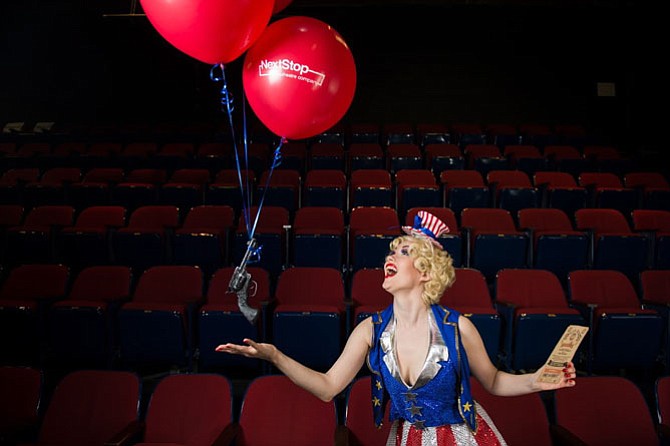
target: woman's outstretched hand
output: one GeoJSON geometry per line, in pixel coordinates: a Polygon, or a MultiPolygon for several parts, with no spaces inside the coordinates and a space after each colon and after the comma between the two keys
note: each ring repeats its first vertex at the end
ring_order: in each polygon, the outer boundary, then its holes
{"type": "Polygon", "coordinates": [[[532,374],[532,386],[541,391],[548,390],[554,390],[566,387],[571,387],[575,385],[576,374],[576,370],[573,362],[569,362],[563,369],[561,379],[558,383],[548,383],[539,381],[543,368],[541,368],[532,374]]]}
{"type": "Polygon", "coordinates": [[[251,358],[255,358],[272,361],[278,351],[275,346],[271,344],[261,343],[257,343],[246,337],[243,341],[245,345],[234,344],[230,343],[218,345],[215,349],[218,352],[222,352],[240,355],[251,358]]]}

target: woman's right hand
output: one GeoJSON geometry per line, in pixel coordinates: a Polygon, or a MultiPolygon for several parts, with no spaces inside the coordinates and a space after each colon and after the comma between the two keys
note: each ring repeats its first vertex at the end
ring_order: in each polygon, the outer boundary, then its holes
{"type": "Polygon", "coordinates": [[[240,355],[251,358],[256,358],[266,360],[272,362],[278,351],[274,345],[265,343],[257,343],[247,338],[243,339],[244,345],[229,343],[219,345],[214,349],[218,352],[222,352],[240,355]]]}

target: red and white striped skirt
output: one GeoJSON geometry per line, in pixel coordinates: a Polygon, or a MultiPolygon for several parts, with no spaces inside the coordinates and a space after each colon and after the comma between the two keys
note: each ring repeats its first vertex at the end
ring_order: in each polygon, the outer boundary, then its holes
{"type": "Polygon", "coordinates": [[[500,433],[482,407],[476,404],[476,410],[477,428],[476,432],[472,432],[468,426],[464,423],[419,429],[404,420],[395,420],[391,426],[386,446],[445,446],[449,445],[464,446],[507,446],[500,433]]]}

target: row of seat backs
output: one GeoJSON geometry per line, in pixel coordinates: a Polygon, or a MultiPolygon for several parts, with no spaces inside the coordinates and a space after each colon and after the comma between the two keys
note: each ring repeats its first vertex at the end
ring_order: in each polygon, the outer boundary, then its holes
{"type": "Polygon", "coordinates": [[[582,172],[577,175],[561,171],[538,171],[530,173],[516,169],[507,170],[493,169],[484,173],[471,169],[442,170],[438,175],[432,170],[419,167],[394,171],[385,168],[356,170],[348,174],[339,170],[320,169],[309,171],[303,178],[299,171],[290,169],[265,170],[257,175],[249,170],[222,169],[213,176],[207,169],[178,169],[169,174],[166,169],[136,169],[126,173],[122,168],[94,168],[84,174],[80,168],[55,167],[42,172],[36,168],[9,169],[0,178],[0,186],[7,188],[20,186],[26,193],[35,188],[36,193],[45,188],[69,188],[73,192],[85,188],[104,188],[143,185],[162,188],[194,186],[201,190],[206,186],[231,187],[240,187],[240,183],[249,190],[272,188],[287,188],[297,192],[304,185],[307,192],[320,187],[354,191],[371,187],[383,189],[414,187],[433,188],[442,185],[449,189],[460,187],[483,187],[490,185],[499,188],[523,188],[530,189],[536,187],[567,188],[612,189],[630,192],[643,191],[668,191],[670,186],[666,177],[660,171],[635,171],[619,175],[609,172],[582,172]]]}
{"type": "MultiPolygon", "coordinates": [[[[236,303],[237,298],[227,291],[234,267],[223,267],[209,278],[205,278],[200,268],[194,266],[166,265],[154,266],[142,272],[135,286],[131,267],[117,265],[93,266],[84,269],[70,282],[70,272],[66,265],[28,264],[12,269],[2,283],[0,294],[2,302],[25,302],[41,300],[59,299],[58,304],[77,302],[110,302],[114,300],[123,301],[132,296],[132,301],[136,303],[160,302],[167,303],[201,303],[205,301],[214,304],[229,301],[236,303]]],[[[335,268],[290,268],[283,273],[273,294],[279,304],[300,304],[314,302],[309,299],[318,293],[320,302],[343,309],[345,292],[342,274],[335,268]],[[321,289],[324,283],[328,283],[328,288],[321,289]]],[[[252,274],[255,289],[254,294],[249,296],[249,304],[258,307],[262,301],[270,300],[271,284],[268,272],[260,268],[251,266],[246,269],[252,274]]]]}
{"type": "MultiPolygon", "coordinates": [[[[345,412],[343,424],[339,426],[335,401],[324,402],[298,387],[283,375],[266,375],[251,381],[244,395],[238,420],[234,421],[230,381],[220,374],[178,374],[164,377],[152,392],[145,417],[139,413],[141,389],[139,377],[132,372],[79,370],[66,375],[57,386],[40,423],[37,444],[59,444],[78,445],[103,444],[123,432],[141,432],[144,443],[167,442],[200,445],[227,444],[236,435],[236,444],[254,445],[269,444],[306,445],[334,441],[337,435],[361,445],[383,444],[389,433],[388,409],[381,429],[375,429],[370,408],[370,376],[356,379],[345,393],[345,412]],[[143,432],[137,423],[142,417],[144,424],[143,432]],[[304,420],[304,413],[310,413],[309,423],[304,420]]],[[[566,441],[570,444],[628,444],[656,445],[660,442],[656,432],[657,424],[668,428],[669,381],[664,378],[657,379],[654,397],[659,419],[654,420],[642,393],[634,382],[618,376],[578,377],[577,386],[553,392],[549,403],[538,393],[512,397],[500,397],[489,394],[475,378],[470,379],[475,400],[482,405],[509,444],[528,445],[551,445],[554,441],[566,441]]],[[[41,371],[35,369],[0,367],[0,384],[4,389],[2,406],[5,434],[12,428],[37,424],[39,400],[42,395],[41,371]]]]}
{"type": "MultiPolygon", "coordinates": [[[[0,289],[0,300],[5,303],[57,299],[62,302],[109,302],[113,300],[126,300],[131,296],[134,303],[152,302],[215,303],[236,302],[236,297],[226,291],[234,267],[223,267],[207,279],[198,267],[166,265],[152,267],[142,273],[135,287],[131,268],[117,265],[89,267],[83,270],[70,282],[70,273],[66,265],[49,265],[34,264],[19,266],[9,272],[0,289]]],[[[511,303],[520,308],[566,306],[568,301],[620,308],[635,306],[641,301],[633,285],[621,272],[609,270],[580,270],[570,272],[568,299],[558,278],[551,271],[531,269],[506,269],[498,272],[495,285],[496,300],[511,303]]],[[[259,267],[248,267],[256,284],[255,294],[249,296],[250,305],[257,306],[273,297],[279,305],[309,304],[317,302],[343,309],[346,295],[343,274],[334,268],[294,267],[286,270],[279,277],[273,294],[268,272],[259,267]]],[[[448,306],[463,308],[488,308],[492,301],[485,278],[479,270],[468,268],[456,268],[456,281],[444,292],[443,303],[448,306]]],[[[388,305],[391,301],[389,293],[382,288],[383,269],[360,269],[352,275],[351,300],[355,307],[388,305]]],[[[669,287],[667,270],[647,270],[642,273],[642,300],[665,304],[668,298],[663,296],[669,287]]]]}
{"type": "MultiPolygon", "coordinates": [[[[524,218],[535,225],[547,221],[553,222],[554,229],[561,223],[561,230],[566,231],[574,229],[567,218],[557,213],[562,210],[553,208],[536,210],[522,209],[515,215],[504,209],[483,210],[476,208],[465,208],[459,214],[447,208],[429,207],[432,212],[436,213],[445,220],[452,230],[450,236],[452,243],[445,243],[446,247],[453,255],[457,264],[462,264],[461,260],[473,253],[467,252],[463,256],[458,241],[452,240],[459,225],[476,228],[482,221],[488,222],[497,231],[507,231],[516,223],[521,227],[526,227],[521,218],[527,215],[548,215],[543,218],[524,218]],[[464,218],[466,213],[477,217],[464,218]],[[485,213],[485,217],[477,215],[485,213]]],[[[378,234],[387,234],[396,230],[399,226],[399,214],[392,208],[371,208],[365,207],[353,208],[350,215],[343,215],[341,210],[308,207],[298,209],[295,214],[296,233],[315,230],[332,231],[331,235],[343,231],[345,220],[349,219],[349,226],[354,232],[354,238],[359,226],[372,226],[378,234]],[[308,221],[309,228],[305,230],[301,227],[304,220],[308,221]]],[[[595,231],[598,236],[606,231],[622,233],[631,231],[627,216],[615,214],[616,209],[575,209],[574,214],[576,228],[580,230],[588,229],[595,231]]],[[[292,213],[287,209],[276,206],[265,206],[258,223],[258,233],[281,234],[290,222],[292,213]]],[[[667,226],[667,211],[637,209],[632,212],[630,219],[635,230],[664,230],[667,226]],[[648,223],[653,220],[653,227],[648,223]]],[[[164,221],[153,219],[159,231],[166,227],[173,227],[179,224],[178,210],[173,207],[151,207],[151,209],[169,209],[171,216],[165,216],[168,220],[164,221]]],[[[220,221],[232,226],[230,212],[226,216],[203,217],[213,212],[218,206],[199,206],[200,222],[208,221],[220,221]]],[[[625,243],[638,245],[633,251],[637,253],[633,260],[641,259],[642,263],[647,262],[646,243],[628,237],[625,243]]],[[[364,254],[360,254],[355,267],[368,266],[379,258],[360,260],[364,254]]],[[[247,221],[240,215],[237,226],[238,232],[247,231],[247,221]]],[[[405,216],[406,224],[410,223],[419,208],[411,208],[405,216]]],[[[64,210],[61,224],[68,224],[71,220],[72,211],[68,210],[67,216],[64,210]]],[[[570,250],[582,253],[582,261],[585,257],[585,240],[581,240],[580,249],[570,250]]],[[[654,267],[664,267],[665,256],[661,256],[661,261],[654,259],[652,263],[654,267]]],[[[612,266],[607,260],[613,258],[609,255],[603,255],[604,267],[612,266]]],[[[258,207],[254,206],[250,211],[250,220],[254,220],[258,207]]],[[[146,218],[139,222],[145,229],[152,220],[146,218]]],[[[511,252],[526,252],[526,246],[520,246],[511,252]]],[[[134,210],[129,222],[129,226],[137,226],[133,221],[134,210]]],[[[527,260],[523,254],[517,260],[523,263],[527,260]]],[[[583,267],[584,261],[581,265],[571,264],[572,269],[583,267]]],[[[110,219],[109,224],[119,224],[118,215],[113,223],[110,219]]],[[[532,266],[546,267],[546,264],[540,263],[532,266]]],[[[142,214],[149,214],[148,209],[142,209],[142,214]]],[[[487,275],[491,276],[494,271],[487,271],[487,275]]],[[[240,257],[244,252],[238,252],[236,256],[240,257]]],[[[18,212],[14,210],[11,214],[16,216],[18,212]]],[[[534,226],[535,230],[545,228],[534,226]]],[[[518,242],[525,245],[525,239],[518,242]]],[[[357,251],[368,253],[367,249],[357,251]]],[[[277,258],[283,258],[278,253],[277,258]]]]}
{"type": "MultiPolygon", "coordinates": [[[[394,137],[384,142],[377,139],[381,131],[365,131],[369,136],[367,140],[345,141],[343,137],[327,141],[319,137],[311,141],[292,141],[283,143],[281,147],[294,156],[307,156],[307,152],[319,152],[338,153],[334,150],[347,151],[362,145],[376,146],[382,149],[388,149],[394,146],[414,146],[425,149],[437,145],[449,145],[464,150],[470,147],[485,146],[495,146],[498,150],[498,156],[513,153],[518,146],[525,149],[523,153],[536,154],[525,148],[533,148],[539,153],[547,153],[551,147],[569,147],[577,150],[581,157],[625,157],[614,146],[595,142],[577,145],[564,141],[553,140],[548,144],[535,144],[530,140],[523,141],[522,135],[508,127],[504,136],[511,137],[503,141],[487,140],[485,131],[471,127],[452,131],[443,129],[430,132],[431,139],[420,142],[414,141],[416,130],[407,128],[399,132],[385,133],[394,137]],[[463,135],[469,135],[474,138],[460,140],[463,135]],[[458,137],[458,141],[452,141],[452,137],[458,137]]],[[[6,157],[22,157],[26,158],[43,156],[64,157],[78,157],[85,156],[146,158],[158,155],[188,158],[199,158],[219,156],[234,156],[233,143],[205,141],[199,143],[168,141],[163,142],[151,141],[133,141],[124,143],[107,141],[80,142],[74,141],[50,142],[0,142],[0,152],[6,157]]],[[[244,148],[241,144],[237,151],[245,150],[252,155],[269,158],[277,141],[272,143],[266,142],[250,142],[244,148]]],[[[503,136],[496,132],[495,137],[503,136]]]]}
{"type": "MultiPolygon", "coordinates": [[[[436,153],[441,154],[448,153],[453,156],[501,158],[505,157],[515,160],[521,158],[538,158],[581,159],[596,161],[629,158],[612,145],[598,144],[589,144],[582,147],[570,144],[557,144],[539,145],[514,141],[503,145],[484,141],[460,143],[450,142],[444,138],[425,144],[418,144],[412,141],[395,141],[385,144],[374,140],[353,142],[347,145],[333,142],[315,142],[311,144],[295,141],[283,143],[280,149],[282,157],[295,158],[301,161],[322,157],[339,158],[362,156],[376,157],[409,156],[422,157],[424,150],[427,155],[436,153]]],[[[25,159],[50,157],[55,160],[62,159],[84,159],[92,157],[106,159],[132,160],[136,162],[147,161],[153,157],[169,157],[180,158],[185,162],[190,160],[226,158],[233,160],[235,155],[232,144],[207,142],[198,145],[181,142],[166,143],[161,146],[157,143],[148,142],[114,143],[95,142],[90,144],[80,143],[61,143],[53,147],[48,142],[20,144],[4,143],[0,146],[0,151],[9,162],[16,158],[25,159]]],[[[269,163],[276,148],[267,143],[256,142],[237,149],[241,160],[245,150],[248,157],[269,163]]]]}
{"type": "MultiPolygon", "coordinates": [[[[384,171],[395,176],[404,170],[414,171],[426,170],[435,177],[447,172],[468,169],[486,176],[491,172],[515,170],[531,176],[538,172],[564,172],[576,177],[584,173],[599,172],[622,176],[632,173],[639,176],[640,171],[632,161],[617,155],[583,156],[574,147],[552,146],[554,150],[543,155],[537,148],[530,146],[515,146],[501,151],[497,146],[487,145],[468,146],[463,153],[457,146],[448,144],[429,145],[423,153],[418,146],[409,144],[395,144],[384,150],[376,144],[359,144],[346,151],[336,145],[306,152],[291,152],[287,146],[282,148],[281,163],[273,173],[286,172],[281,183],[295,185],[295,181],[304,175],[308,185],[313,174],[333,171],[353,179],[365,172],[384,171]]],[[[137,181],[155,184],[182,182],[200,185],[225,182],[234,176],[237,183],[237,161],[231,156],[213,156],[193,161],[177,157],[158,156],[146,159],[125,157],[118,159],[97,159],[78,158],[67,164],[62,161],[54,165],[43,160],[30,158],[8,164],[9,159],[4,159],[7,169],[0,179],[0,184],[11,184],[17,176],[34,186],[39,184],[55,186],[64,182],[73,183],[99,181],[100,175],[104,173],[107,182],[114,183],[137,181]]],[[[240,162],[241,169],[261,185],[267,183],[262,179],[268,177],[273,157],[253,152],[240,162]]]]}
{"type": "Polygon", "coordinates": [[[42,369],[4,365],[0,370],[2,437],[10,439],[14,437],[30,442],[29,427],[38,432],[32,445],[101,445],[113,442],[120,444],[136,444],[138,438],[145,443],[166,443],[204,445],[217,444],[226,429],[230,429],[232,422],[232,386],[228,378],[217,374],[181,374],[169,375],[159,381],[155,388],[150,390],[150,399],[144,415],[140,413],[143,383],[136,372],[113,370],[74,370],[61,378],[51,394],[47,395],[42,369]]]}
{"type": "MultiPolygon", "coordinates": [[[[600,143],[600,138],[588,130],[584,125],[571,123],[551,124],[535,122],[504,123],[456,122],[449,123],[435,122],[391,122],[385,123],[356,122],[335,124],[331,129],[299,143],[312,146],[321,143],[334,143],[343,146],[353,143],[371,141],[386,145],[396,143],[419,143],[423,146],[432,143],[452,142],[462,144],[470,142],[479,143],[495,143],[501,145],[524,143],[579,143],[583,145],[600,143]]],[[[213,132],[227,135],[220,122],[208,123],[198,122],[179,126],[159,124],[108,124],[91,126],[61,127],[57,124],[58,131],[72,136],[68,141],[58,142],[29,139],[23,142],[20,138],[0,144],[3,153],[15,152],[19,146],[29,145],[25,150],[46,151],[46,147],[56,145],[52,151],[80,152],[88,145],[96,143],[113,145],[115,141],[126,141],[124,145],[146,142],[164,147],[168,145],[173,146],[191,136],[198,146],[198,152],[209,145],[228,144],[209,140],[213,132]],[[142,139],[132,139],[141,135],[142,139]]],[[[261,141],[274,146],[280,140],[261,125],[252,124],[249,133],[249,142],[261,141]]],[[[30,124],[20,123],[24,132],[30,124]]]]}
{"type": "MultiPolygon", "coordinates": [[[[580,235],[577,231],[592,231],[600,244],[607,237],[624,237],[633,241],[640,231],[655,232],[658,237],[664,237],[670,229],[670,211],[639,210],[633,213],[634,226],[632,230],[623,215],[617,211],[609,209],[584,209],[575,213],[575,227],[564,212],[554,209],[525,209],[518,212],[519,230],[510,213],[500,209],[473,209],[465,209],[461,216],[461,228],[469,228],[473,247],[478,236],[490,233],[520,236],[520,230],[532,229],[534,233],[534,243],[537,244],[540,237],[550,234],[569,236],[580,235]]],[[[121,232],[136,233],[144,231],[161,233],[167,228],[178,228],[176,232],[224,232],[232,226],[233,215],[229,207],[204,207],[194,208],[180,228],[176,210],[172,207],[144,207],[133,213],[127,226],[117,228],[121,232]]],[[[64,232],[104,231],[111,225],[119,225],[123,222],[124,209],[117,207],[97,207],[86,209],[72,227],[72,209],[65,207],[46,207],[37,209],[29,214],[23,224],[8,227],[7,231],[49,231],[54,224],[60,223],[65,226],[64,232]]],[[[352,240],[361,235],[384,235],[392,237],[400,233],[400,226],[395,210],[388,208],[356,208],[350,217],[349,232],[352,240]]],[[[345,228],[341,212],[332,208],[303,208],[295,220],[295,234],[323,234],[343,236],[345,228]]],[[[286,209],[267,207],[258,222],[257,233],[282,233],[290,221],[286,209]]],[[[449,225],[450,230],[444,241],[459,236],[459,225],[452,211],[446,208],[428,208],[449,225]]],[[[406,224],[410,225],[418,209],[413,209],[406,218],[406,224]]],[[[240,216],[238,232],[246,231],[246,221],[240,216]]],[[[459,250],[447,245],[448,251],[458,258],[459,250]]],[[[647,248],[643,240],[642,247],[647,248]]]]}
{"type": "MultiPolygon", "coordinates": [[[[661,316],[654,310],[642,308],[641,302],[662,308],[666,304],[670,282],[666,271],[644,271],[642,278],[643,286],[640,297],[626,276],[617,271],[584,270],[571,272],[567,294],[556,276],[547,270],[509,269],[498,273],[493,297],[483,273],[473,269],[459,268],[456,272],[456,281],[443,295],[441,303],[470,317],[481,332],[491,359],[496,362],[500,346],[510,355],[507,366],[516,369],[543,361],[552,345],[568,324],[592,324],[592,319],[598,322],[592,328],[598,333],[611,326],[612,334],[597,336],[596,351],[609,361],[613,357],[611,337],[631,332],[621,329],[634,321],[645,326],[615,345],[644,345],[617,354],[621,361],[642,364],[638,356],[644,352],[645,362],[655,358],[661,343],[661,316]],[[537,343],[538,338],[548,342],[537,343]]],[[[104,312],[115,305],[126,311],[123,316],[137,318],[147,310],[155,318],[162,312],[181,315],[188,328],[188,314],[199,308],[201,357],[217,362],[213,350],[218,343],[239,340],[219,319],[219,314],[239,314],[236,297],[227,290],[233,267],[222,268],[207,281],[197,267],[171,266],[154,267],[144,272],[132,292],[130,269],[122,266],[92,267],[80,272],[67,296],[68,270],[62,265],[26,265],[12,271],[0,291],[0,301],[8,318],[13,308],[36,311],[52,300],[52,315],[70,315],[80,309],[91,308],[104,312]],[[218,322],[208,329],[210,322],[218,322]]],[[[299,330],[291,324],[300,320],[293,316],[283,320],[276,315],[324,315],[331,325],[321,324],[325,330],[337,333],[328,358],[336,357],[339,352],[341,338],[349,329],[340,325],[347,313],[345,284],[339,270],[324,268],[291,268],[282,273],[273,292],[267,271],[250,266],[253,284],[249,296],[250,305],[262,311],[266,306],[272,311],[275,330],[289,319],[293,321],[282,331],[300,338],[299,330]]],[[[362,269],[353,275],[350,292],[352,324],[390,305],[391,296],[382,289],[383,273],[382,269],[362,269]]],[[[53,342],[74,326],[74,320],[65,316],[51,338],[53,342]]],[[[241,321],[240,329],[244,336],[257,337],[262,334],[261,328],[241,321]]],[[[299,356],[309,356],[310,352],[300,348],[299,356]]],[[[286,340],[276,330],[273,337],[286,340]]],[[[137,320],[140,328],[147,324],[137,320]]]]}
{"type": "MultiPolygon", "coordinates": [[[[2,208],[2,226],[34,226],[117,227],[124,226],[127,209],[120,206],[94,206],[84,209],[74,222],[75,209],[70,206],[42,206],[27,211],[21,205],[6,205],[2,208]]],[[[475,228],[484,223],[492,227],[505,230],[515,223],[514,217],[508,209],[468,208],[466,213],[471,215],[464,224],[462,211],[458,216],[452,209],[443,207],[425,207],[446,222],[453,232],[461,225],[475,228]]],[[[233,209],[225,205],[203,205],[190,209],[181,225],[187,227],[218,227],[229,228],[235,226],[240,230],[246,230],[244,217],[239,215],[237,226],[233,221],[235,217],[233,209]]],[[[596,229],[601,232],[627,232],[631,230],[625,215],[615,209],[579,209],[574,214],[576,229],[596,229]]],[[[361,206],[352,209],[348,216],[349,226],[383,230],[394,229],[400,226],[396,209],[385,207],[361,206]]],[[[317,229],[344,229],[345,216],[341,209],[325,206],[299,208],[295,213],[294,224],[297,228],[306,227],[317,229]]],[[[132,212],[127,224],[131,227],[175,227],[180,225],[178,209],[174,206],[143,206],[132,212]]],[[[632,211],[633,230],[651,230],[667,232],[670,211],[640,209],[632,211]]],[[[543,215],[550,217],[542,220],[526,218],[527,222],[543,223],[559,218],[553,226],[565,231],[574,229],[568,214],[560,209],[548,208],[529,208],[518,211],[517,220],[521,223],[524,216],[543,215]]],[[[284,226],[291,223],[291,216],[287,209],[279,206],[264,206],[258,222],[258,230],[277,232],[284,226]]],[[[411,224],[415,215],[421,208],[410,208],[405,218],[405,224],[411,224]]],[[[258,206],[253,206],[248,212],[253,220],[257,216],[258,206]]],[[[520,225],[520,228],[548,229],[543,226],[520,225]]]]}
{"type": "MultiPolygon", "coordinates": [[[[221,230],[236,228],[240,233],[247,230],[245,216],[239,216],[236,223],[233,208],[225,205],[205,205],[192,208],[181,222],[178,207],[156,205],[142,206],[127,216],[128,210],[121,206],[92,206],[84,209],[75,217],[75,209],[70,206],[42,206],[25,211],[21,205],[6,205],[1,207],[0,223],[6,230],[13,227],[17,230],[43,230],[53,227],[81,229],[92,228],[169,229],[217,228],[221,230]]],[[[600,233],[630,233],[634,231],[647,231],[670,232],[670,211],[639,209],[632,212],[632,227],[622,213],[614,209],[580,209],[572,216],[557,208],[533,208],[521,209],[515,217],[508,210],[491,208],[466,208],[458,217],[452,209],[441,207],[411,208],[405,217],[403,225],[411,225],[419,210],[424,209],[438,216],[449,226],[451,234],[458,233],[460,226],[483,230],[490,229],[506,232],[526,229],[571,231],[592,229],[600,233]]],[[[382,233],[392,230],[399,234],[400,222],[397,211],[388,207],[363,207],[355,207],[348,216],[348,226],[355,231],[374,230],[382,233]]],[[[305,207],[296,211],[292,226],[301,231],[345,231],[345,216],[341,210],[333,207],[305,207]]],[[[258,221],[256,231],[280,233],[286,225],[291,225],[291,216],[286,208],[274,206],[264,206],[258,221]]],[[[253,221],[257,217],[258,207],[254,205],[248,213],[253,221]]]]}
{"type": "MultiPolygon", "coordinates": [[[[90,225],[96,221],[91,218],[81,221],[74,222],[75,208],[67,205],[53,206],[40,206],[27,211],[20,205],[3,205],[3,225],[7,226],[13,223],[17,225],[37,225],[45,227],[54,226],[74,226],[90,225]]],[[[178,207],[174,206],[167,206],[150,205],[131,210],[128,225],[136,228],[140,222],[145,228],[153,220],[158,227],[174,227],[178,225],[182,215],[178,207]],[[158,217],[169,212],[173,219],[164,221],[158,217]],[[141,215],[147,215],[142,221],[134,222],[141,215]],[[134,214],[139,210],[138,216],[134,219],[134,214]],[[158,214],[159,210],[163,210],[163,214],[158,214]]],[[[399,214],[393,207],[386,210],[363,211],[358,209],[380,208],[376,206],[361,206],[353,208],[347,217],[356,228],[357,223],[371,218],[364,215],[374,212],[374,222],[368,223],[379,229],[385,223],[386,229],[399,226],[398,218],[403,215],[405,220],[410,220],[417,212],[417,207],[410,208],[406,214],[399,214]],[[357,216],[352,218],[355,211],[357,216]],[[380,217],[385,219],[380,222],[380,217]]],[[[229,227],[235,224],[232,220],[239,217],[233,207],[229,210],[223,205],[198,205],[182,214],[187,218],[191,211],[200,215],[200,221],[208,221],[229,227]]],[[[262,231],[271,230],[278,233],[283,226],[287,225],[293,213],[290,209],[270,204],[264,207],[259,223],[262,231]]],[[[328,222],[340,222],[343,227],[345,216],[343,210],[339,210],[343,215],[339,216],[335,210],[325,211],[332,206],[319,206],[315,209],[310,206],[294,210],[297,218],[296,225],[300,227],[300,221],[305,214],[310,216],[311,222],[316,222],[316,218],[321,218],[322,225],[328,222]],[[325,215],[317,217],[318,213],[325,215]]],[[[124,223],[122,210],[123,206],[90,206],[94,209],[99,209],[96,224],[114,227],[118,227],[124,223]],[[108,209],[105,216],[101,215],[102,209],[108,209]]],[[[617,220],[630,220],[632,224],[637,225],[638,221],[637,216],[648,221],[647,215],[655,215],[656,223],[661,223],[660,217],[670,211],[662,212],[657,210],[641,209],[632,209],[630,217],[615,207],[606,212],[604,208],[600,208],[604,213],[616,210],[623,214],[623,218],[616,216],[617,220]]],[[[457,212],[447,207],[448,211],[438,211],[442,206],[427,206],[442,215],[445,219],[463,224],[462,214],[466,209],[470,212],[486,212],[484,211],[472,211],[468,207],[457,212]]],[[[581,208],[574,209],[575,221],[579,229],[593,227],[582,223],[576,218],[578,211],[580,215],[592,215],[598,212],[581,208]]],[[[253,218],[258,211],[258,206],[254,205],[248,211],[253,218]]],[[[240,217],[237,227],[242,230],[246,229],[240,217]]],[[[499,208],[498,213],[502,215],[506,211],[511,214],[509,210],[499,208]]],[[[84,214],[87,218],[93,212],[88,208],[81,211],[89,210],[84,214]]],[[[510,219],[503,216],[497,216],[497,220],[510,219]]],[[[188,225],[192,223],[190,218],[183,222],[188,225]]],[[[609,218],[604,218],[604,222],[613,221],[609,218]]],[[[548,208],[562,211],[569,213],[559,208],[548,208]]],[[[525,209],[518,209],[525,212],[530,213],[525,209]]],[[[487,211],[490,216],[494,213],[487,211]]],[[[169,218],[167,214],[162,218],[169,218]]],[[[455,229],[456,224],[450,226],[455,229]]],[[[466,188],[471,189],[471,185],[466,188]]],[[[532,208],[537,206],[528,206],[532,208]]]]}
{"type": "Polygon", "coordinates": [[[302,183],[306,186],[328,186],[345,188],[349,182],[352,188],[367,186],[387,187],[411,183],[433,186],[439,183],[455,186],[464,185],[479,186],[496,183],[501,186],[534,187],[545,185],[560,187],[639,188],[670,189],[668,179],[659,171],[632,171],[620,175],[610,172],[585,171],[575,175],[569,172],[540,170],[530,173],[517,169],[493,169],[484,173],[474,169],[454,169],[441,171],[437,176],[434,171],[420,167],[391,171],[385,168],[375,168],[356,170],[349,173],[336,169],[312,169],[302,176],[298,170],[288,169],[264,170],[257,176],[253,170],[220,169],[213,176],[207,168],[181,168],[170,172],[166,169],[152,168],[137,168],[127,172],[121,168],[108,168],[100,167],[87,170],[75,167],[53,167],[43,171],[38,168],[15,168],[4,171],[0,177],[0,184],[4,187],[14,186],[29,187],[62,187],[113,186],[126,183],[162,186],[175,184],[204,186],[211,184],[224,184],[238,187],[241,179],[243,185],[253,188],[269,186],[301,187],[302,183]]]}

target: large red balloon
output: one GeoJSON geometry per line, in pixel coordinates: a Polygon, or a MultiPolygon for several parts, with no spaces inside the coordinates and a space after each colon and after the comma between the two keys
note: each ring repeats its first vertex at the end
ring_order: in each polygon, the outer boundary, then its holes
{"type": "Polygon", "coordinates": [[[287,7],[291,2],[292,4],[292,0],[275,0],[275,2],[273,10],[273,14],[275,14],[281,11],[287,7]]]}
{"type": "Polygon", "coordinates": [[[303,139],[320,133],[330,128],[342,118],[352,103],[356,85],[356,69],[351,51],[341,36],[330,26],[316,19],[298,16],[282,19],[270,24],[245,56],[243,68],[243,86],[250,105],[259,120],[276,135],[290,139],[303,139]]]}
{"type": "Polygon", "coordinates": [[[256,41],[268,24],[275,4],[275,0],[141,0],[142,6],[150,22],[165,39],[179,50],[200,61],[212,64],[229,62],[240,56],[256,41]]]}

